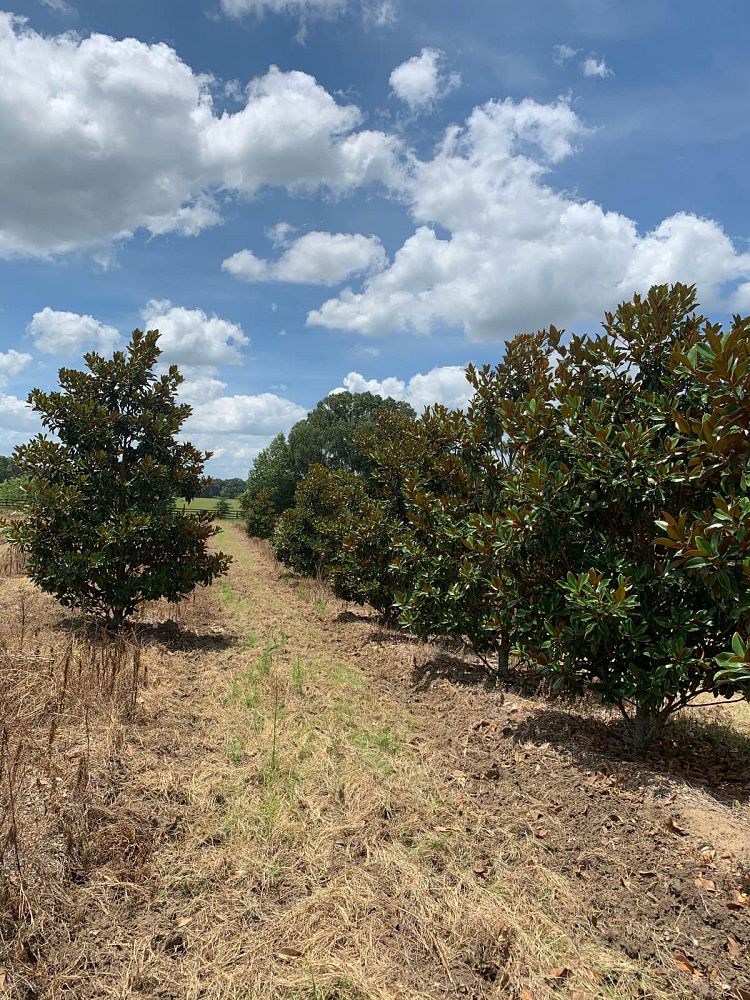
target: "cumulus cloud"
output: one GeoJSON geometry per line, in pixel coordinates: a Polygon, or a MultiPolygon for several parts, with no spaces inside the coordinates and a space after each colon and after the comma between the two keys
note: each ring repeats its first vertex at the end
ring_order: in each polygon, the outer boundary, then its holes
{"type": "Polygon", "coordinates": [[[250,250],[243,250],[226,259],[222,265],[223,270],[243,280],[251,282],[284,282],[315,285],[333,285],[338,284],[355,275],[371,271],[384,265],[386,260],[385,252],[379,240],[375,237],[356,234],[335,234],[323,232],[310,232],[292,242],[278,260],[270,261],[256,257],[250,250]]]}
{"type": "Polygon", "coordinates": [[[31,355],[11,349],[6,352],[0,352],[0,386],[6,385],[8,381],[17,375],[30,363],[32,359],[31,355]]]}
{"type": "Polygon", "coordinates": [[[100,352],[109,352],[116,346],[120,338],[116,328],[102,323],[90,315],[83,315],[72,312],[55,310],[48,306],[33,315],[28,330],[37,349],[43,353],[58,355],[78,354],[84,349],[92,348],[100,352]]]}
{"type": "Polygon", "coordinates": [[[26,402],[11,394],[0,392],[0,428],[10,433],[3,435],[4,440],[8,441],[12,446],[28,439],[30,435],[41,429],[41,424],[38,416],[26,402]]]}
{"type": "Polygon", "coordinates": [[[593,55],[586,58],[581,65],[581,70],[584,76],[591,77],[605,78],[613,75],[613,71],[609,68],[604,59],[599,59],[593,55]]]}
{"type": "Polygon", "coordinates": [[[0,160],[0,257],[55,255],[78,250],[96,250],[126,238],[142,228],[154,234],[175,232],[191,236],[221,221],[221,198],[253,195],[265,186],[279,186],[297,192],[324,189],[338,196],[369,182],[398,184],[400,146],[395,137],[362,128],[359,108],[339,103],[308,74],[272,68],[247,86],[243,108],[218,114],[213,105],[210,79],[194,72],[169,46],[94,34],[83,39],[69,33],[46,37],[30,29],[24,20],[0,12],[0,146],[6,153],[0,160]]]}
{"type": "Polygon", "coordinates": [[[441,66],[444,60],[444,54],[439,50],[432,48],[423,48],[420,54],[411,58],[392,70],[389,81],[393,93],[408,106],[412,112],[428,110],[442,97],[460,85],[461,79],[459,74],[444,75],[441,66]]]}
{"type": "Polygon", "coordinates": [[[221,395],[226,388],[226,383],[217,378],[209,376],[198,376],[196,377],[186,378],[179,388],[179,397],[181,402],[189,404],[193,406],[214,400],[221,395]]]}
{"type": "Polygon", "coordinates": [[[368,392],[410,403],[419,414],[427,406],[439,403],[449,408],[460,409],[465,407],[472,394],[471,388],[466,378],[465,368],[461,366],[445,366],[434,368],[425,374],[419,373],[406,380],[395,377],[389,377],[382,380],[368,379],[358,372],[351,372],[343,378],[343,388],[353,392],[368,392]]]}
{"type": "Polygon", "coordinates": [[[202,433],[211,432],[222,434],[244,434],[248,435],[273,434],[290,429],[293,424],[304,417],[307,411],[296,403],[271,393],[264,393],[256,395],[219,396],[194,406],[193,414],[186,426],[187,431],[193,426],[202,433]]]}
{"type": "Polygon", "coordinates": [[[142,311],[142,318],[145,329],[157,329],[161,335],[159,342],[164,362],[198,367],[214,368],[221,365],[238,364],[242,361],[241,349],[250,342],[239,325],[207,313],[200,309],[190,309],[174,305],[168,300],[150,300],[142,311]]]}
{"type": "Polygon", "coordinates": [[[215,453],[207,470],[213,475],[245,475],[254,458],[280,432],[287,433],[295,423],[307,414],[306,408],[270,392],[255,395],[217,395],[203,401],[189,400],[193,406],[193,413],[184,426],[185,436],[199,449],[215,453]]]}
{"type": "Polygon", "coordinates": [[[683,212],[666,219],[651,232],[641,233],[633,219],[554,189],[546,180],[554,165],[572,154],[586,129],[566,101],[543,104],[530,100],[491,102],[475,109],[463,127],[451,126],[432,160],[414,160],[408,192],[417,229],[396,253],[389,266],[368,278],[361,293],[347,289],[309,314],[307,323],[374,336],[403,330],[423,334],[442,328],[463,329],[472,340],[493,341],[552,323],[562,326],[595,321],[604,309],[653,283],[678,280],[696,283],[707,307],[725,302],[727,284],[750,279],[750,254],[739,252],[716,222],[683,212]]]}

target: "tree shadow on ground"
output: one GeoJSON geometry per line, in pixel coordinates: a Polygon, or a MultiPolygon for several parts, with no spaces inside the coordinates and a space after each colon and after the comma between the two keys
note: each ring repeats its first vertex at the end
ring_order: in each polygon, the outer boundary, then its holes
{"type": "Polygon", "coordinates": [[[178,622],[170,619],[159,622],[134,622],[117,632],[108,631],[80,616],[71,616],[60,621],[56,627],[59,631],[77,635],[95,643],[110,643],[119,639],[126,641],[138,642],[145,647],[160,647],[172,652],[197,650],[212,651],[227,650],[242,641],[242,637],[231,633],[208,630],[204,632],[182,625],[178,622]]]}
{"type": "Polygon", "coordinates": [[[358,622],[370,624],[377,620],[372,613],[360,612],[356,612],[349,610],[345,610],[336,615],[332,620],[334,623],[341,624],[357,623],[358,622]]]}
{"type": "Polygon", "coordinates": [[[494,692],[504,692],[524,697],[563,698],[550,691],[549,685],[536,671],[512,664],[506,677],[502,676],[469,650],[448,646],[422,662],[415,662],[411,679],[416,691],[426,691],[435,681],[444,681],[454,685],[494,692]]]}
{"type": "Polygon", "coordinates": [[[674,723],[646,751],[637,751],[633,746],[629,730],[623,720],[589,716],[551,706],[543,706],[515,726],[511,738],[518,743],[548,744],[566,752],[582,768],[597,772],[618,771],[632,790],[642,789],[645,779],[662,778],[677,779],[699,787],[716,800],[726,804],[750,801],[750,739],[734,731],[729,737],[727,727],[714,723],[674,723]]]}

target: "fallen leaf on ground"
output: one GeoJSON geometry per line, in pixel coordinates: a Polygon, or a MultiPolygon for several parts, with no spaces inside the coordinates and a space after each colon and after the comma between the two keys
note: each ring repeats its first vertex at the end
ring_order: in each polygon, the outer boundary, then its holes
{"type": "Polygon", "coordinates": [[[730,909],[741,909],[750,905],[750,895],[741,892],[735,889],[732,893],[732,900],[728,905],[730,909]]]}
{"type": "Polygon", "coordinates": [[[687,830],[680,826],[673,817],[668,820],[668,827],[671,831],[677,835],[682,836],[687,836],[687,830]]]}
{"type": "Polygon", "coordinates": [[[533,996],[529,990],[523,989],[520,993],[520,1000],[533,1000],[533,996]]]}
{"type": "Polygon", "coordinates": [[[174,920],[174,928],[180,928],[184,927],[188,925],[192,922],[192,918],[188,917],[180,917],[174,920]]]}
{"type": "Polygon", "coordinates": [[[701,876],[696,878],[694,883],[701,891],[710,892],[716,892],[716,885],[714,881],[701,876]]]}
{"type": "Polygon", "coordinates": [[[702,974],[696,965],[682,952],[679,952],[674,955],[675,966],[681,971],[686,972],[694,976],[701,976],[702,974]]]}
{"type": "Polygon", "coordinates": [[[570,968],[562,966],[551,969],[546,973],[546,978],[550,979],[561,980],[567,979],[572,974],[570,968]]]}
{"type": "Polygon", "coordinates": [[[303,952],[298,949],[285,947],[286,948],[281,948],[276,951],[276,956],[284,960],[290,960],[302,957],[303,952]]]}
{"type": "Polygon", "coordinates": [[[735,963],[739,962],[742,956],[742,950],[738,941],[731,936],[728,936],[725,944],[725,948],[731,961],[735,963]]]}

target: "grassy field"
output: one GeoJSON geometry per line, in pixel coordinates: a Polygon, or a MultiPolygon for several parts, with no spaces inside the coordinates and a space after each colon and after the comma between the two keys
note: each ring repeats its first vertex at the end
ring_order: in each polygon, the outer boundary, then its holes
{"type": "MultiPolygon", "coordinates": [[[[221,498],[198,498],[187,505],[188,509],[193,510],[215,510],[221,498]]],[[[235,499],[229,499],[226,501],[231,510],[239,510],[240,506],[239,501],[235,499]]]]}

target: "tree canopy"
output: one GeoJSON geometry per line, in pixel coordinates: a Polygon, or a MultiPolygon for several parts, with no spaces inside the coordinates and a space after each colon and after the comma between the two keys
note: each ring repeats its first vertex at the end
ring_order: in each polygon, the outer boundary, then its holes
{"type": "Polygon", "coordinates": [[[377,429],[376,416],[386,413],[398,413],[413,419],[416,413],[408,403],[381,397],[369,392],[355,393],[344,391],[330,394],[318,403],[308,416],[294,426],[289,435],[289,451],[291,464],[297,479],[301,479],[313,465],[320,465],[330,469],[339,469],[359,474],[368,473],[372,467],[372,461],[368,453],[362,446],[362,436],[377,429]]]}

